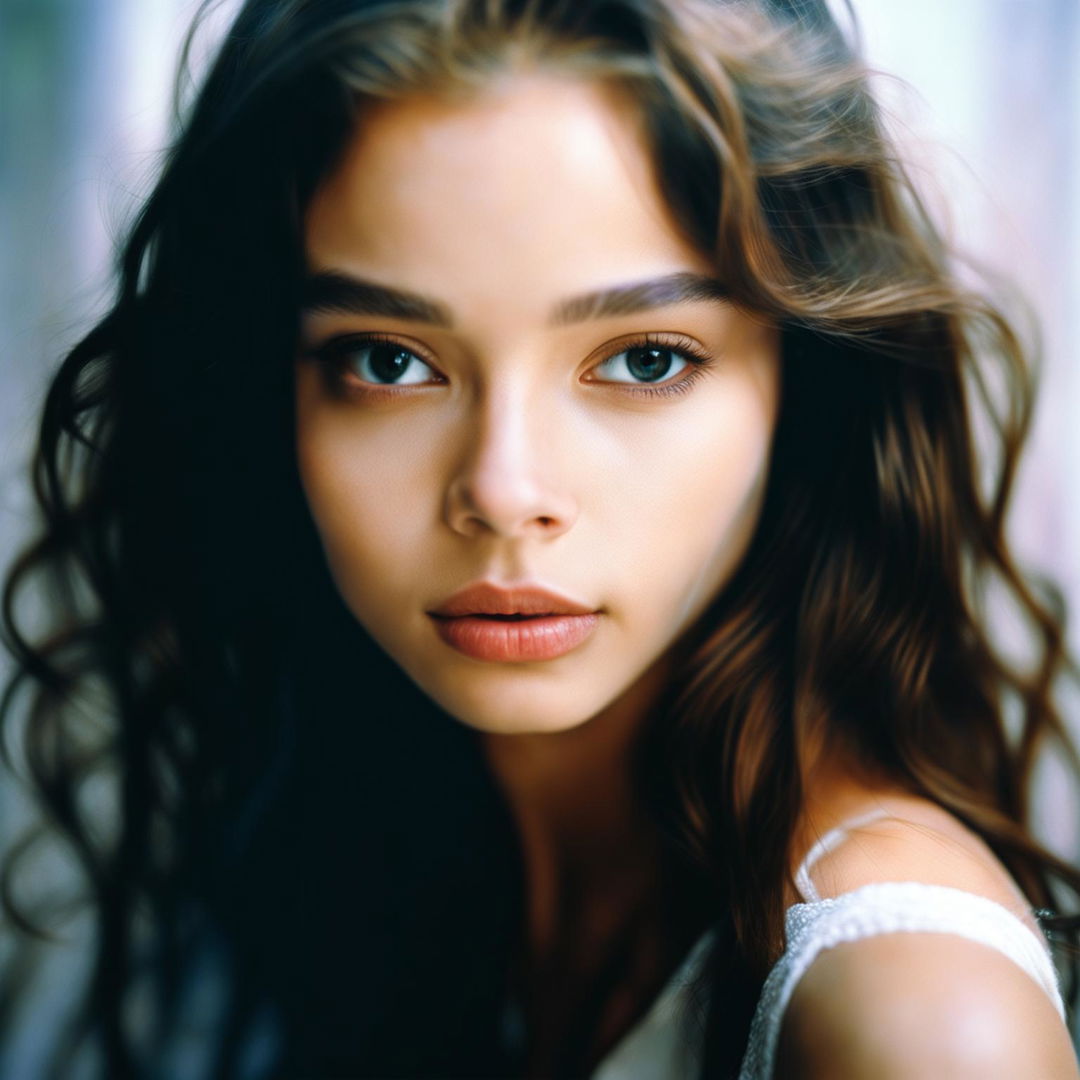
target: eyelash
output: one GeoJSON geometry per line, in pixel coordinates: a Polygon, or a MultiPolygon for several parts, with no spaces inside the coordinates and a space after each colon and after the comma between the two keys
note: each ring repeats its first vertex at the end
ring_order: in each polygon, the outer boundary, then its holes
{"type": "MultiPolygon", "coordinates": [[[[636,349],[658,348],[667,350],[687,361],[689,365],[675,382],[655,384],[643,383],[637,384],[595,379],[598,384],[614,387],[633,396],[666,397],[685,394],[715,361],[692,339],[680,334],[651,332],[619,343],[593,365],[591,371],[624,352],[636,349]]],[[[402,392],[392,384],[347,384],[344,370],[346,354],[351,350],[368,345],[383,344],[395,346],[413,355],[430,367],[435,367],[419,349],[392,336],[374,332],[337,337],[305,355],[321,364],[333,375],[335,387],[340,390],[350,390],[369,396],[396,395],[402,392]]]]}

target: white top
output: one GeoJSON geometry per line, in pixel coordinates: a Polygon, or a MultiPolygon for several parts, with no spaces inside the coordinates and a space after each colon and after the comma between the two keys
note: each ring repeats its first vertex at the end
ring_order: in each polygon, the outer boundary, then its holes
{"type": "Polygon", "coordinates": [[[590,1080],[671,1080],[699,1077],[703,1032],[692,1026],[688,1003],[688,990],[707,954],[714,937],[714,931],[708,930],[700,937],[655,1001],[648,1013],[607,1054],[591,1075],[590,1080]]]}
{"type": "MultiPolygon", "coordinates": [[[[796,883],[806,902],[792,904],[785,913],[786,948],[765,981],[751,1026],[739,1080],[771,1080],[782,1016],[798,982],[820,952],[838,944],[891,932],[935,932],[956,934],[995,948],[1018,964],[1044,989],[1064,1021],[1064,1005],[1048,946],[1011,910],[988,898],[956,888],[909,881],[872,883],[832,898],[821,899],[808,874],[814,862],[840,842],[848,830],[890,814],[883,808],[848,820],[823,836],[811,849],[796,874],[796,883]]],[[[591,1080],[652,1080],[657,1077],[697,1079],[704,1032],[692,1022],[698,1014],[689,1009],[687,990],[707,954],[714,931],[704,933],[641,1021],[612,1049],[592,1074],[591,1080]]]]}

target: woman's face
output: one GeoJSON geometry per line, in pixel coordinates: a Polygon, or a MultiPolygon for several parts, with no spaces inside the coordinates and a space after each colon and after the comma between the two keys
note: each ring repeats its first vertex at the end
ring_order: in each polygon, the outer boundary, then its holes
{"type": "Polygon", "coordinates": [[[633,108],[608,87],[584,80],[535,75],[511,77],[466,103],[419,97],[368,111],[339,166],[318,191],[305,222],[310,278],[297,373],[298,456],[302,480],[337,586],[362,625],[427,694],[462,722],[488,732],[549,732],[570,729],[652,682],[671,646],[715,598],[747,548],[762,502],[779,392],[778,333],[729,304],[711,283],[711,265],[682,238],[663,202],[633,108]]]}

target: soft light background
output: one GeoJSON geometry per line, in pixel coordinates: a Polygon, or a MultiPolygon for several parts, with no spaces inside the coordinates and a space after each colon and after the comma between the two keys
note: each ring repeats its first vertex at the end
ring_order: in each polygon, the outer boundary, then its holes
{"type": "MultiPolygon", "coordinates": [[[[853,0],[870,64],[903,80],[880,79],[895,130],[908,146],[916,174],[965,250],[1018,282],[1042,320],[1045,354],[1042,400],[1013,515],[1013,540],[1026,563],[1046,569],[1063,585],[1074,612],[1080,612],[1080,71],[1080,3],[1068,0],[853,0]]],[[[112,245],[153,179],[167,137],[172,79],[181,37],[197,6],[192,0],[0,0],[0,563],[7,563],[33,521],[24,470],[44,384],[60,355],[86,330],[107,299],[112,245]]],[[[1080,813],[1063,791],[1059,772],[1051,760],[1045,764],[1037,801],[1037,822],[1046,840],[1074,859],[1080,850],[1080,813]]],[[[0,813],[10,825],[13,799],[0,796],[0,813]]],[[[236,7],[236,0],[222,0],[216,26],[236,7]]],[[[1076,618],[1070,631],[1075,651],[1080,648],[1076,618]]],[[[1068,707],[1074,726],[1080,724],[1076,700],[1068,707]]]]}

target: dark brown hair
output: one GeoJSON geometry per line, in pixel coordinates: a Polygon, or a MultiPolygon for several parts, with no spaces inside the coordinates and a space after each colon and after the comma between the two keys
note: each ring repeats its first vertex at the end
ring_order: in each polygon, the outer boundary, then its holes
{"type": "MultiPolygon", "coordinates": [[[[783,946],[783,894],[809,767],[824,754],[948,809],[986,841],[1037,908],[1056,909],[1055,881],[1080,890],[1080,873],[1036,841],[1026,823],[1033,765],[1050,738],[1080,767],[1054,698],[1069,665],[1058,594],[1023,577],[1005,542],[1004,519],[1032,409],[1032,377],[1022,344],[997,306],[965,286],[886,137],[861,63],[819,0],[394,0],[249,0],[229,33],[122,253],[115,306],[64,361],[49,390],[34,470],[45,530],[11,570],[5,595],[5,630],[18,667],[2,708],[51,829],[68,843],[89,886],[98,951],[85,1017],[118,1074],[146,1057],[123,1022],[125,996],[145,965],[157,972],[163,1016],[177,1003],[190,897],[199,898],[239,941],[245,932],[233,876],[283,790],[316,784],[298,747],[318,724],[299,672],[355,630],[336,609],[291,460],[291,364],[301,277],[303,208],[370,101],[424,92],[477,93],[495,73],[535,64],[613,81],[638,101],[664,192],[685,233],[710,257],[734,301],[782,326],[783,400],[763,518],[743,566],[680,647],[677,678],[650,722],[640,778],[674,847],[698,875],[720,931],[707,973],[713,991],[705,1072],[735,1075],[761,980],[783,946]],[[1035,660],[1023,666],[1007,658],[989,633],[985,599],[993,589],[1010,599],[1029,627],[1035,660]],[[53,628],[35,635],[20,630],[19,595],[51,588],[53,628]],[[94,776],[109,794],[108,814],[80,797],[94,776]],[[980,415],[994,445],[975,444],[980,415]]],[[[422,1059],[370,1042],[352,1067],[480,1074],[478,1043],[453,1042],[449,1024],[422,1059]]],[[[388,687],[382,700],[424,708],[374,648],[366,660],[388,687]]],[[[26,841],[5,866],[8,917],[30,929],[11,888],[26,841]]],[[[285,1062],[324,1069],[329,1059],[286,1053],[285,1062]]],[[[1075,934],[1080,917],[1058,916],[1044,925],[1075,934]]],[[[468,998],[478,1014],[498,1000],[497,990],[468,998]]],[[[251,955],[236,947],[236,967],[250,972],[251,955]]]]}

